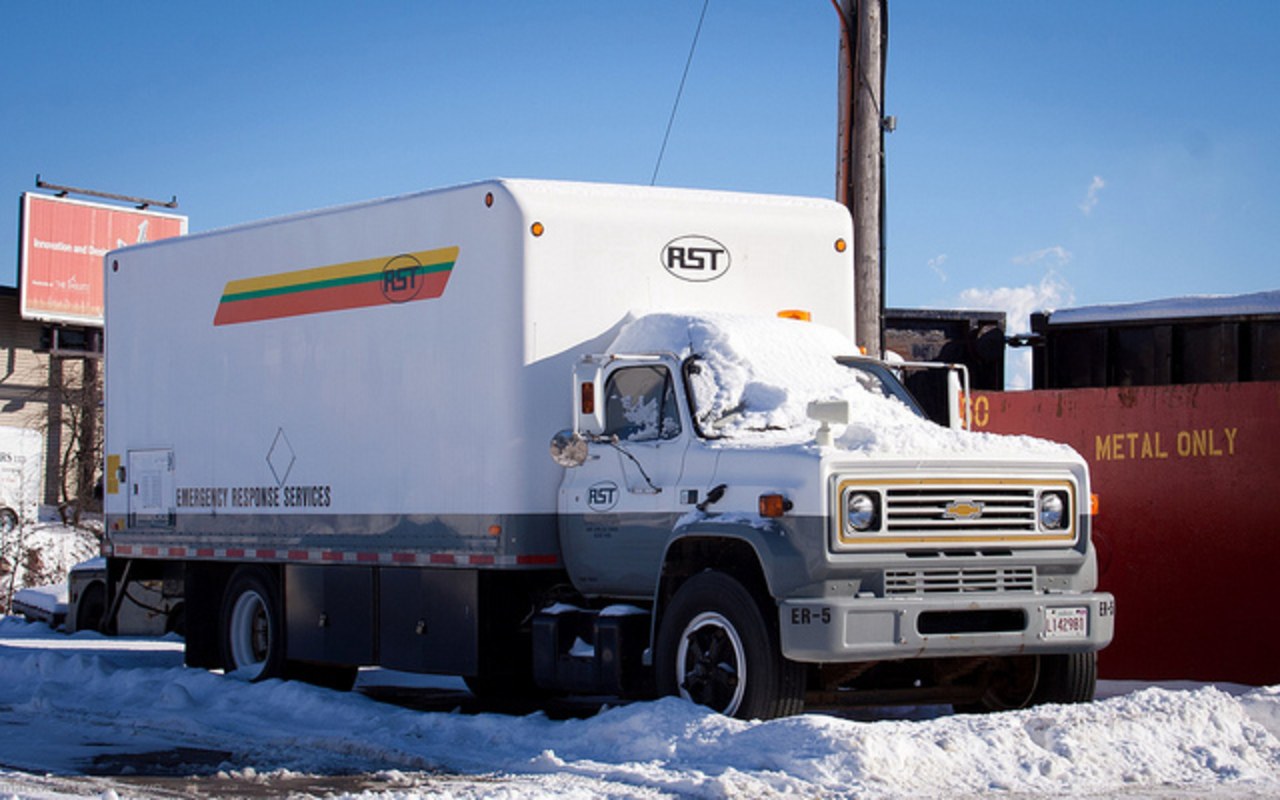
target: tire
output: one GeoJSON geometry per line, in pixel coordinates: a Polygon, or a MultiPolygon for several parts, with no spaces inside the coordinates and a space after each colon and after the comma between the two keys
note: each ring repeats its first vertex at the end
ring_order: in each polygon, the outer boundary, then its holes
{"type": "Polygon", "coordinates": [[[1004,660],[999,668],[989,676],[983,693],[977,702],[953,705],[957,713],[988,713],[1020,709],[1048,703],[1086,703],[1092,701],[1096,686],[1096,652],[1012,657],[1004,660]]]}
{"type": "Polygon", "coordinates": [[[260,567],[240,567],[232,576],[223,597],[219,628],[223,663],[227,674],[251,682],[285,677],[285,634],[278,582],[270,571],[260,567]]]}
{"type": "Polygon", "coordinates": [[[1097,677],[1097,652],[1076,653],[1045,655],[1040,657],[1039,679],[1031,703],[1036,705],[1048,703],[1071,704],[1092,702],[1095,694],[1097,677]]]}
{"type": "Polygon", "coordinates": [[[660,625],[656,651],[657,687],[660,695],[676,695],[723,714],[744,719],[766,719],[798,713],[802,710],[806,676],[803,667],[782,657],[775,628],[766,622],[753,596],[739,582],[724,573],[704,572],[689,579],[676,593],[660,625]]]}
{"type": "Polygon", "coordinates": [[[97,632],[104,632],[104,619],[107,611],[106,598],[106,588],[101,582],[92,582],[85,588],[76,606],[76,616],[74,622],[75,631],[89,630],[97,632]]]}
{"type": "Polygon", "coordinates": [[[974,702],[954,703],[953,708],[957,713],[972,714],[993,713],[1024,708],[1032,704],[1038,680],[1039,660],[1038,656],[1015,656],[1001,659],[995,662],[996,667],[983,676],[981,695],[974,702]]]}

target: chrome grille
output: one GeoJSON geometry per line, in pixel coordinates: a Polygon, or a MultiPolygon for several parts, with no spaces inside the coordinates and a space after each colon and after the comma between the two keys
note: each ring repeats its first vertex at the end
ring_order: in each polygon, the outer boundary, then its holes
{"type": "Polygon", "coordinates": [[[1036,531],[1036,494],[1033,488],[959,487],[904,487],[888,489],[886,493],[886,531],[892,534],[918,534],[931,535],[965,531],[1036,531]]]}
{"type": "Polygon", "coordinates": [[[1034,592],[1036,572],[1034,567],[1008,567],[1004,568],[925,569],[905,570],[889,570],[885,572],[885,596],[1012,592],[1034,592]]]}

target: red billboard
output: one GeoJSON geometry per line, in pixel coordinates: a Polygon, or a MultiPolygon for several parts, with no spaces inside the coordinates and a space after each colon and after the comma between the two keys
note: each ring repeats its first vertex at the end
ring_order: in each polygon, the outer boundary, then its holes
{"type": "Polygon", "coordinates": [[[20,311],[23,318],[82,325],[101,326],[103,322],[103,257],[109,250],[184,234],[188,230],[185,216],[105,205],[41,194],[24,193],[22,197],[20,273],[20,311]]]}

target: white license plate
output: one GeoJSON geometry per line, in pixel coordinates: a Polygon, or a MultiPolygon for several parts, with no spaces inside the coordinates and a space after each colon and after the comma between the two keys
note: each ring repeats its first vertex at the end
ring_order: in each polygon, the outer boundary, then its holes
{"type": "Polygon", "coordinates": [[[1087,638],[1089,613],[1087,607],[1071,607],[1067,608],[1048,608],[1045,612],[1045,630],[1044,634],[1046,639],[1082,639],[1087,638]]]}

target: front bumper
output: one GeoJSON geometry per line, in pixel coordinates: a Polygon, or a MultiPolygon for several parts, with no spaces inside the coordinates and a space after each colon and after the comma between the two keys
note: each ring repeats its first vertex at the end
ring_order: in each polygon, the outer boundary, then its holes
{"type": "Polygon", "coordinates": [[[1108,593],[1028,593],[976,597],[951,595],[919,598],[806,598],[783,600],[779,607],[781,650],[788,659],[804,662],[851,662],[925,657],[1022,655],[1097,651],[1110,643],[1114,633],[1115,599],[1108,593]]]}

